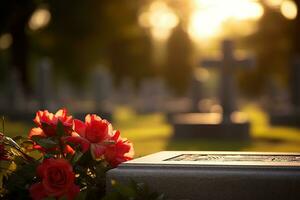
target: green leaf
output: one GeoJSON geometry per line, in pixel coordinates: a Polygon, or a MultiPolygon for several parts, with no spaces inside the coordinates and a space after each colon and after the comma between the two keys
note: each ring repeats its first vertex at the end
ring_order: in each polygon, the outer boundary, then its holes
{"type": "Polygon", "coordinates": [[[78,161],[80,160],[80,159],[84,154],[80,151],[75,151],[75,155],[74,153],[72,160],[72,164],[74,164],[78,161]]]}
{"type": "Polygon", "coordinates": [[[65,195],[61,197],[60,196],[59,200],[67,200],[68,199],[65,195]]]}
{"type": "Polygon", "coordinates": [[[63,136],[66,134],[65,131],[63,123],[59,120],[58,121],[56,129],[56,134],[58,137],[62,137],[63,136]]]}
{"type": "Polygon", "coordinates": [[[29,199],[28,187],[34,183],[34,178],[36,175],[36,170],[38,163],[34,162],[29,164],[19,165],[18,166],[17,170],[10,175],[8,177],[6,184],[6,189],[9,191],[7,200],[8,199],[29,199]]]}
{"type": "Polygon", "coordinates": [[[111,187],[113,187],[112,192],[108,193],[102,200],[165,200],[167,199],[164,194],[159,193],[154,191],[151,191],[147,185],[143,183],[138,183],[134,181],[131,181],[130,184],[126,185],[118,183],[116,183],[111,187]]]}
{"type": "Polygon", "coordinates": [[[43,200],[56,200],[56,198],[54,197],[45,197],[47,198],[43,198],[43,200]]]}
{"type": "Polygon", "coordinates": [[[85,191],[81,191],[75,198],[75,200],[85,200],[86,199],[87,191],[88,190],[83,190],[85,191]]]}
{"type": "Polygon", "coordinates": [[[23,141],[25,138],[25,140],[28,139],[23,137],[23,136],[16,136],[12,138],[14,141],[23,141]]]}
{"type": "Polygon", "coordinates": [[[39,145],[47,149],[52,148],[58,146],[58,143],[51,138],[49,137],[50,138],[45,138],[38,136],[33,136],[31,139],[39,145]]]}

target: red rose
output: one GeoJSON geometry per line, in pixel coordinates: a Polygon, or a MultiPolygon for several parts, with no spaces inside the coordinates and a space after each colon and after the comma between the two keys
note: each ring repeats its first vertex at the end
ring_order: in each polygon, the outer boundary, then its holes
{"type": "Polygon", "coordinates": [[[127,161],[132,159],[134,155],[134,151],[132,143],[130,142],[126,139],[122,139],[120,136],[120,132],[118,131],[116,131],[114,135],[111,139],[112,139],[113,143],[106,146],[104,155],[105,159],[109,162],[112,167],[116,167],[123,162],[127,161]]]}
{"type": "MultiPolygon", "coordinates": [[[[48,137],[55,136],[58,122],[61,122],[63,126],[66,133],[71,134],[72,130],[73,120],[72,116],[67,115],[67,110],[65,109],[59,109],[55,114],[51,113],[50,114],[47,110],[43,111],[38,111],[34,120],[34,121],[38,127],[32,128],[29,133],[29,137],[30,139],[34,136],[44,137],[48,137]]],[[[57,150],[57,148],[50,149],[46,149],[40,146],[41,145],[34,144],[33,148],[42,151],[42,152],[54,150],[57,150]]]]}
{"type": "Polygon", "coordinates": [[[87,115],[85,119],[85,123],[79,120],[74,119],[74,129],[79,135],[87,140],[90,144],[91,149],[91,153],[94,158],[94,159],[98,159],[102,157],[104,153],[105,149],[105,141],[110,140],[110,139],[113,135],[113,129],[111,124],[106,120],[101,119],[100,117],[94,114],[92,115],[87,115]]]}
{"type": "MultiPolygon", "coordinates": [[[[42,111],[38,111],[34,120],[34,121],[39,128],[40,129],[39,132],[43,132],[44,133],[40,133],[44,136],[53,136],[56,134],[56,130],[58,122],[60,121],[63,125],[66,131],[67,131],[71,130],[73,121],[72,116],[68,116],[67,114],[67,110],[65,109],[59,109],[55,114],[51,113],[50,114],[48,110],[42,111]]],[[[31,137],[32,134],[30,133],[29,137],[31,137]]]]}
{"type": "Polygon", "coordinates": [[[69,162],[63,159],[56,159],[50,158],[52,159],[47,159],[43,161],[43,163],[38,166],[37,171],[38,177],[41,178],[41,182],[34,184],[29,188],[31,197],[35,200],[40,200],[47,197],[52,197],[59,198],[63,196],[66,196],[68,200],[74,199],[76,195],[80,192],[80,188],[74,184],[75,176],[72,167],[69,162]]]}
{"type": "Polygon", "coordinates": [[[70,146],[77,148],[75,147],[79,147],[81,152],[85,153],[85,152],[89,150],[90,144],[90,142],[84,138],[80,136],[76,133],[72,133],[72,136],[67,136],[62,139],[65,143],[69,143],[74,144],[70,146]]]}

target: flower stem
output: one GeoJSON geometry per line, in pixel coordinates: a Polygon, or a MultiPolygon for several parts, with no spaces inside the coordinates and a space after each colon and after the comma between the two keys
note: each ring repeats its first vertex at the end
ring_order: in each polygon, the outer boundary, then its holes
{"type": "Polygon", "coordinates": [[[2,133],[5,134],[5,118],[6,117],[2,116],[2,133]]]}

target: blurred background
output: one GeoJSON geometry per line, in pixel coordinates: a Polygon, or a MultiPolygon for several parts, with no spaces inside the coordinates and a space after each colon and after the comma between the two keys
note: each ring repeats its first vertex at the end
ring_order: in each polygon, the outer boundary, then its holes
{"type": "MultiPolygon", "coordinates": [[[[5,116],[5,134],[12,136],[19,134],[26,135],[33,124],[32,120],[37,110],[44,109],[54,112],[59,108],[66,107],[75,117],[83,119],[86,113],[95,113],[113,122],[114,127],[121,130],[122,135],[132,141],[135,145],[136,157],[162,150],[230,150],[253,151],[300,151],[300,0],[100,0],[67,0],[61,1],[39,0],[2,0],[0,8],[0,114],[5,116]],[[238,137],[222,137],[222,128],[213,138],[201,137],[201,130],[198,137],[174,138],[174,116],[181,113],[224,113],[230,107],[229,111],[242,113],[249,123],[249,139],[240,141],[238,137]],[[229,44],[230,48],[224,48],[224,44],[229,44]]],[[[214,119],[212,124],[224,123],[214,119]]]]}

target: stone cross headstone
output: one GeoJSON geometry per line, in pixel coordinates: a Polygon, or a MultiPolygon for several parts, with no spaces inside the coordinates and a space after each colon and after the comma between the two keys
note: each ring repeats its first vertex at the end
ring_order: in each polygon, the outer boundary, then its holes
{"type": "Polygon", "coordinates": [[[172,123],[174,132],[173,136],[178,139],[183,138],[196,138],[194,137],[203,138],[233,140],[248,140],[250,137],[249,130],[250,124],[245,115],[239,112],[234,112],[236,108],[235,101],[236,98],[235,91],[234,72],[237,67],[250,67],[254,65],[254,59],[238,59],[234,54],[233,42],[229,40],[225,40],[222,44],[222,57],[220,60],[210,59],[203,60],[201,64],[204,67],[219,67],[221,72],[219,85],[220,95],[219,101],[220,100],[222,109],[222,113],[218,112],[198,113],[184,113],[173,116],[172,123]]]}
{"type": "Polygon", "coordinates": [[[249,68],[254,66],[254,59],[249,58],[245,59],[237,59],[234,55],[234,43],[230,40],[224,40],[222,44],[222,57],[220,60],[210,59],[206,59],[201,61],[201,66],[206,67],[216,67],[220,68],[220,81],[219,83],[220,101],[223,111],[223,122],[230,122],[231,114],[235,111],[236,107],[235,100],[236,96],[235,95],[235,86],[234,73],[237,67],[244,68],[249,68]]]}
{"type": "Polygon", "coordinates": [[[36,92],[38,97],[39,105],[39,109],[50,109],[49,107],[51,106],[51,102],[53,99],[53,92],[52,69],[52,65],[51,61],[47,58],[44,58],[38,63],[37,68],[37,75],[36,82],[37,90],[36,92]]]}
{"type": "Polygon", "coordinates": [[[128,183],[133,180],[139,183],[144,183],[153,191],[165,194],[168,199],[177,200],[181,200],[185,199],[192,200],[241,200],[296,200],[300,199],[300,154],[296,153],[236,152],[221,152],[175,151],[166,151],[150,155],[130,161],[126,162],[111,170],[107,174],[107,190],[112,191],[111,182],[128,183]]]}

